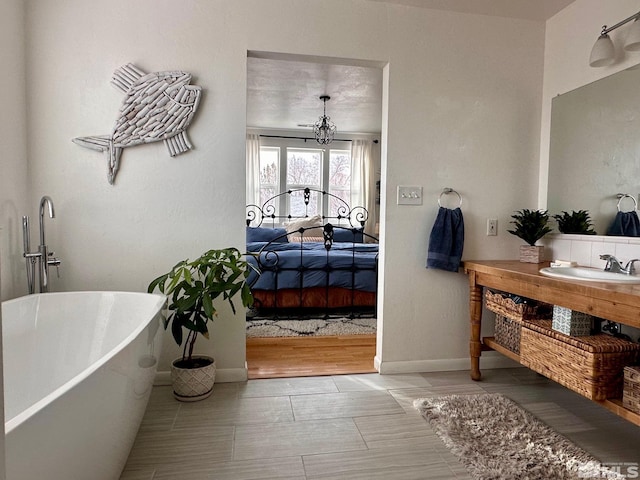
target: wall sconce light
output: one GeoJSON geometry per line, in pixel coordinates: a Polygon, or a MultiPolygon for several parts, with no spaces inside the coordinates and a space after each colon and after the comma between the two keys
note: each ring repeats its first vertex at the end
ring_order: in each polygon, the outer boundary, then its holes
{"type": "Polygon", "coordinates": [[[608,28],[604,24],[600,35],[594,45],[591,52],[589,63],[590,67],[601,67],[613,64],[615,60],[615,47],[608,33],[625,24],[634,19],[634,23],[629,27],[626,40],[624,46],[624,51],[640,51],[640,23],[638,20],[640,17],[640,11],[613,26],[608,28]]]}

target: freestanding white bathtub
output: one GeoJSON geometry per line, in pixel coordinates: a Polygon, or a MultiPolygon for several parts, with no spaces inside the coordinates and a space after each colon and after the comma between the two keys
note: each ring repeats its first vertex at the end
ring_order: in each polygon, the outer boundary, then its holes
{"type": "Polygon", "coordinates": [[[166,298],[161,295],[119,292],[74,292],[31,295],[2,303],[5,410],[5,433],[7,480],[117,480],[125,464],[145,410],[151,389],[161,346],[163,306],[166,298]]]}

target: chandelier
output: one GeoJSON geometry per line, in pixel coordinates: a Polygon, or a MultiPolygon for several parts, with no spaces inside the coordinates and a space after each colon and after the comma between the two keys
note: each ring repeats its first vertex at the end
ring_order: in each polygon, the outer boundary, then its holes
{"type": "Polygon", "coordinates": [[[326,103],[331,97],[327,95],[323,95],[319,97],[324,103],[324,111],[323,115],[319,117],[319,121],[314,124],[314,132],[316,140],[318,144],[329,144],[333,141],[336,130],[336,126],[330,121],[330,117],[326,116],[326,103]]]}

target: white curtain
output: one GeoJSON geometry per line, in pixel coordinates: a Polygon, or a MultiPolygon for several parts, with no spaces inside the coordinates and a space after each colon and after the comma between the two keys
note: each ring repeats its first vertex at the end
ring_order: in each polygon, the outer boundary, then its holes
{"type": "Polygon", "coordinates": [[[375,236],[376,211],[375,196],[375,182],[374,169],[372,163],[372,141],[368,140],[353,140],[352,144],[351,159],[351,207],[362,206],[368,210],[369,216],[367,223],[365,225],[365,233],[375,236]]]}
{"type": "Polygon", "coordinates": [[[259,205],[260,199],[260,138],[258,134],[247,134],[246,141],[246,204],[252,204],[259,205]]]}

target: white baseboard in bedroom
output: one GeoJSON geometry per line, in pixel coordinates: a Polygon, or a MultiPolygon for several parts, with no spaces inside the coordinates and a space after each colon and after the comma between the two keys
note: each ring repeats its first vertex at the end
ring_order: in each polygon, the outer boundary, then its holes
{"type": "MultiPolygon", "coordinates": [[[[215,382],[218,383],[245,382],[248,378],[248,370],[245,365],[245,368],[216,369],[215,382]]],[[[155,376],[154,381],[154,386],[162,386],[171,385],[171,376],[170,371],[158,371],[155,376]]]]}
{"type": "MultiPolygon", "coordinates": [[[[470,358],[464,358],[428,360],[383,362],[377,355],[374,359],[374,368],[381,374],[423,373],[426,372],[451,371],[470,370],[470,358]]],[[[496,352],[487,352],[482,355],[480,363],[481,369],[508,368],[521,367],[521,365],[504,356],[496,352]]]]}

